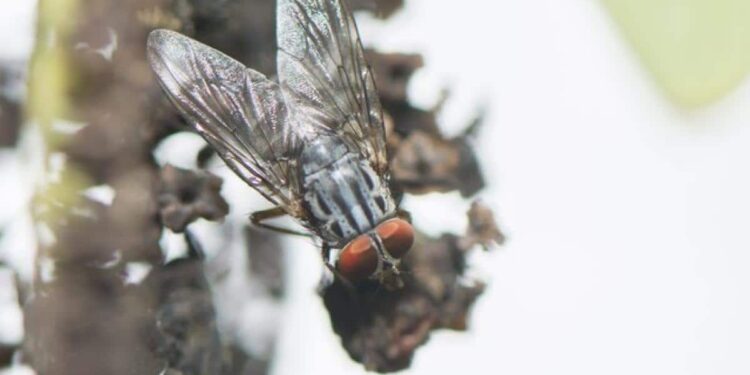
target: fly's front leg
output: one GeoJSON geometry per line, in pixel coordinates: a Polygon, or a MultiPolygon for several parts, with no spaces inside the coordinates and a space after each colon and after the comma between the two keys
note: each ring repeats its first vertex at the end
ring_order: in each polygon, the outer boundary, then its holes
{"type": "Polygon", "coordinates": [[[330,259],[331,247],[327,244],[324,242],[321,247],[321,255],[323,260],[325,264],[330,264],[330,259]]]}
{"type": "Polygon", "coordinates": [[[303,232],[281,227],[266,223],[264,221],[280,217],[286,215],[286,212],[279,206],[272,208],[252,213],[250,218],[253,225],[266,229],[281,233],[309,237],[311,234],[303,232]]]}

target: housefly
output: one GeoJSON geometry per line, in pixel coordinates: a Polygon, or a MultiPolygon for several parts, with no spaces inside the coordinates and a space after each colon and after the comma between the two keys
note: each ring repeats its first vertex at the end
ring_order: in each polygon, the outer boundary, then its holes
{"type": "Polygon", "coordinates": [[[413,228],[403,217],[391,193],[383,116],[370,68],[364,58],[362,46],[353,17],[342,0],[279,0],[277,5],[278,83],[214,49],[173,31],[155,30],[148,37],[148,59],[164,91],[180,112],[237,175],[277,207],[253,214],[253,222],[262,225],[264,220],[286,214],[294,218],[321,243],[325,260],[331,248],[340,249],[337,266],[338,273],[350,280],[372,278],[382,281],[398,279],[398,260],[411,248],[414,238],[413,228]]]}

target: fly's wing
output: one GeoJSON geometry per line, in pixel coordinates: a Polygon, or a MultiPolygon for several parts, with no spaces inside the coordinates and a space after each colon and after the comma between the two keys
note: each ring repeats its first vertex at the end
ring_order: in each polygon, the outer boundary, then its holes
{"type": "Polygon", "coordinates": [[[282,207],[291,215],[299,217],[298,188],[295,165],[299,147],[299,138],[292,132],[288,122],[289,118],[279,87],[260,73],[247,68],[242,64],[216,50],[178,33],[165,30],[156,30],[149,35],[147,47],[150,64],[164,90],[181,113],[218,153],[230,168],[247,183],[272,202],[282,207]]]}
{"type": "Polygon", "coordinates": [[[351,14],[341,0],[279,0],[277,14],[277,37],[279,46],[278,63],[279,80],[286,99],[302,125],[307,125],[311,132],[332,132],[341,136],[371,162],[375,170],[382,174],[387,172],[386,148],[382,112],[371,72],[365,60],[357,29],[351,14]]]}

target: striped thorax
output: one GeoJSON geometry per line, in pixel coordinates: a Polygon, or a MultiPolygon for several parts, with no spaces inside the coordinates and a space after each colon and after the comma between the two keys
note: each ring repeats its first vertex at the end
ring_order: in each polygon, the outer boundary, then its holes
{"type": "Polygon", "coordinates": [[[395,215],[396,206],[385,181],[374,171],[366,159],[362,158],[360,154],[353,151],[337,136],[325,136],[316,138],[306,144],[300,158],[300,175],[303,186],[303,204],[308,211],[310,224],[324,242],[332,247],[340,248],[359,235],[372,231],[378,224],[395,215]]]}

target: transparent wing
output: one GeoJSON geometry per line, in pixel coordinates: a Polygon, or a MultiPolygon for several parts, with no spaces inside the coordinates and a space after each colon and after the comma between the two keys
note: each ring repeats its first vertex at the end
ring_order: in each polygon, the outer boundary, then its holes
{"type": "Polygon", "coordinates": [[[246,182],[274,203],[282,207],[290,214],[299,217],[298,182],[296,178],[296,157],[299,152],[299,138],[288,124],[289,117],[278,85],[233,59],[216,50],[178,33],[165,30],[156,30],[149,35],[147,48],[149,61],[164,90],[181,113],[218,153],[230,168],[246,182]]]}
{"type": "Polygon", "coordinates": [[[351,14],[341,0],[278,0],[277,40],[279,45],[278,72],[282,90],[300,125],[309,127],[313,131],[324,132],[329,131],[340,135],[369,160],[375,169],[383,175],[387,170],[386,147],[381,105],[379,101],[370,69],[365,60],[357,29],[351,14]]]}

